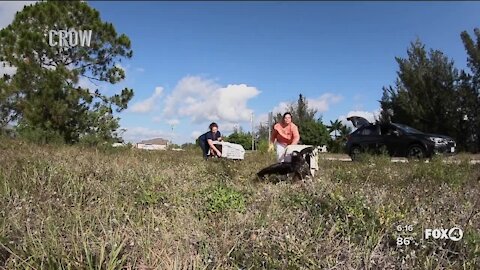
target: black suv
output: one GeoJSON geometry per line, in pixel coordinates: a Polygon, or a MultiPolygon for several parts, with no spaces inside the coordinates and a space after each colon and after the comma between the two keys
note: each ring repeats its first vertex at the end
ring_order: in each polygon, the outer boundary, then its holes
{"type": "Polygon", "coordinates": [[[397,157],[403,157],[420,159],[425,158],[430,158],[435,154],[443,153],[454,154],[456,145],[455,141],[450,137],[442,135],[424,133],[406,125],[394,123],[370,123],[364,118],[357,116],[347,118],[357,129],[349,135],[346,145],[347,152],[354,161],[360,153],[367,152],[377,154],[387,151],[390,156],[397,157]]]}

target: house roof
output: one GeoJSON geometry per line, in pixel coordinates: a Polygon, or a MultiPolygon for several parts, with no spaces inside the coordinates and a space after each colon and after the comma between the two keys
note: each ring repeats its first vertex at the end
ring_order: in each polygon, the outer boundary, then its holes
{"type": "Polygon", "coordinates": [[[154,138],[156,139],[144,140],[138,143],[143,144],[151,144],[162,145],[166,145],[168,144],[168,140],[167,140],[160,138],[154,138]]]}

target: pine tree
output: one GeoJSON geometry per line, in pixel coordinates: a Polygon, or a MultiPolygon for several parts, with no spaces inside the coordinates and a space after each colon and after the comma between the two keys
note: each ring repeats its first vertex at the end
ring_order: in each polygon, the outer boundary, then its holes
{"type": "Polygon", "coordinates": [[[473,151],[480,151],[480,29],[476,28],[475,27],[474,32],[476,38],[476,42],[473,41],[469,34],[464,30],[460,35],[467,53],[467,60],[468,66],[471,70],[471,74],[463,74],[462,79],[462,91],[463,103],[461,106],[467,116],[464,124],[471,129],[468,135],[469,139],[475,146],[473,151]]]}
{"type": "Polygon", "coordinates": [[[24,7],[22,11],[17,13],[12,23],[0,31],[0,63],[16,67],[16,74],[0,78],[0,115],[2,123],[18,120],[18,129],[24,133],[40,133],[45,142],[54,137],[61,138],[64,142],[73,143],[80,141],[82,137],[95,138],[102,141],[115,139],[119,119],[113,116],[113,110],[120,112],[126,108],[133,95],[133,90],[126,88],[111,96],[104,95],[97,89],[89,89],[77,86],[80,78],[113,84],[125,79],[125,71],[118,65],[123,58],[132,58],[131,42],[127,36],[118,34],[111,23],[103,22],[98,11],[92,8],[85,1],[47,1],[24,7]],[[67,30],[73,28],[78,30],[91,28],[93,35],[90,47],[73,46],[61,47],[48,45],[48,30],[67,30]]]}
{"type": "Polygon", "coordinates": [[[385,121],[390,117],[393,122],[397,122],[409,125],[426,132],[447,134],[452,136],[454,132],[453,126],[455,107],[452,103],[456,98],[457,94],[456,92],[459,80],[458,70],[454,66],[453,61],[448,59],[443,53],[437,50],[431,50],[427,53],[425,46],[418,40],[410,45],[410,48],[407,50],[408,58],[403,58],[397,57],[396,60],[399,66],[398,77],[395,86],[384,87],[382,98],[380,102],[383,113],[381,120],[385,121]]]}

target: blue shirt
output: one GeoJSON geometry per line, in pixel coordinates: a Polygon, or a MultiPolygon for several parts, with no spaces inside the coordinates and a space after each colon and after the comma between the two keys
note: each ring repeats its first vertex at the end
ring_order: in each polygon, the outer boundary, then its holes
{"type": "Polygon", "coordinates": [[[210,139],[214,141],[221,137],[221,133],[218,131],[214,134],[213,132],[209,131],[203,134],[199,137],[199,140],[207,142],[209,138],[210,139]]]}

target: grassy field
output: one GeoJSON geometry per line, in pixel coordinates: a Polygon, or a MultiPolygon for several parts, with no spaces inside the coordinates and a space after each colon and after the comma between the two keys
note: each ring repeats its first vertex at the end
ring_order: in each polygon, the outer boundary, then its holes
{"type": "Polygon", "coordinates": [[[129,149],[86,149],[64,146],[36,146],[21,142],[1,139],[0,147],[0,268],[11,269],[480,269],[480,165],[462,164],[446,164],[437,159],[427,163],[392,163],[385,157],[368,157],[360,163],[320,160],[320,169],[314,179],[296,184],[274,178],[264,182],[255,181],[255,172],[273,162],[271,154],[249,153],[244,161],[236,162],[225,160],[203,162],[200,152],[144,151],[129,149]],[[460,226],[465,233],[461,241],[422,239],[424,228],[449,228],[460,226]],[[396,230],[397,225],[411,225],[418,245],[398,246],[397,239],[401,234],[396,230]]]}

